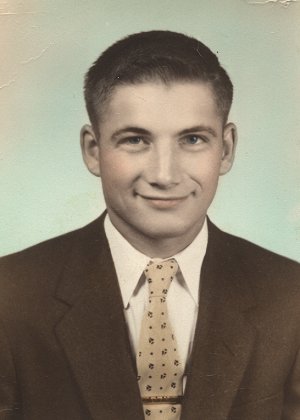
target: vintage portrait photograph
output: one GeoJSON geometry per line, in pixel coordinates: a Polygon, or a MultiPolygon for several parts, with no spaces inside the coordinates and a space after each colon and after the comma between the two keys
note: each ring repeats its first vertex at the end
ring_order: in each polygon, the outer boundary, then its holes
{"type": "Polygon", "coordinates": [[[296,0],[188,0],[118,1],[114,0],[20,1],[0,1],[0,113],[1,117],[0,162],[1,209],[0,226],[0,420],[300,420],[300,14],[300,3],[296,0]]]}

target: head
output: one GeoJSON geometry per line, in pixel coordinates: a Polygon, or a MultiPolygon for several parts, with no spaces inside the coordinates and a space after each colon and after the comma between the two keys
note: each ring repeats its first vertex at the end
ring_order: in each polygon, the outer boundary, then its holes
{"type": "Polygon", "coordinates": [[[131,35],[117,42],[104,51],[94,63],[86,74],[84,90],[87,111],[94,130],[98,135],[99,123],[104,113],[107,105],[116,88],[120,86],[138,84],[151,81],[158,81],[168,84],[174,82],[204,82],[210,86],[214,95],[218,111],[226,124],[233,97],[233,87],[230,79],[226,72],[221,66],[215,54],[206,46],[198,40],[179,33],[168,31],[149,31],[131,35]]]}
{"type": "Polygon", "coordinates": [[[235,126],[227,121],[232,99],[232,84],[225,70],[221,67],[217,58],[203,43],[184,35],[167,31],[154,31],[132,35],[118,42],[106,50],[87,72],[85,83],[85,98],[91,124],[83,127],[81,134],[81,141],[84,159],[89,170],[95,175],[101,177],[103,190],[108,212],[115,227],[137,248],[151,256],[169,256],[188,245],[202,227],[207,210],[215,194],[219,177],[230,170],[233,160],[236,140],[235,126]]]}

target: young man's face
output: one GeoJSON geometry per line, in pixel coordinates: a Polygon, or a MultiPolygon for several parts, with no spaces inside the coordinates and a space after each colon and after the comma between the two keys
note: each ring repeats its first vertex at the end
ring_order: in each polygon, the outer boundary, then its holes
{"type": "Polygon", "coordinates": [[[208,84],[197,82],[175,82],[168,85],[157,81],[116,87],[99,128],[100,140],[96,142],[92,129],[86,125],[82,131],[82,144],[85,161],[91,172],[101,177],[104,195],[109,215],[114,225],[128,240],[137,235],[145,240],[177,238],[185,243],[185,238],[193,238],[202,227],[207,210],[215,194],[219,176],[227,172],[231,167],[234,151],[235,126],[229,123],[224,128],[222,118],[217,109],[213,92],[208,84]]]}

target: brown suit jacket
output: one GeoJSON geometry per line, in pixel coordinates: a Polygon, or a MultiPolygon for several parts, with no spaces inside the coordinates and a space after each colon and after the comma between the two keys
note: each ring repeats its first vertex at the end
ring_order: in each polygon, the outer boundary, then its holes
{"type": "MultiPolygon", "coordinates": [[[[131,351],[118,283],[107,241],[104,233],[103,216],[86,227],[38,245],[16,254],[1,259],[0,270],[0,419],[49,420],[143,420],[143,413],[136,378],[136,367],[131,351]]],[[[187,369],[188,380],[184,399],[182,420],[300,420],[300,359],[299,355],[300,309],[300,272],[298,264],[267,251],[246,241],[224,233],[209,222],[209,242],[201,274],[201,283],[199,313],[191,361],[187,369]]]]}

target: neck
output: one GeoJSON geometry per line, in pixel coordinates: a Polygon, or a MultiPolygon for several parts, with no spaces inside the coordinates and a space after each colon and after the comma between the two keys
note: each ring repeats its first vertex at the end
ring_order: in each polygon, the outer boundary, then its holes
{"type": "Polygon", "coordinates": [[[198,222],[191,230],[187,232],[185,231],[182,235],[163,237],[156,235],[145,235],[133,228],[129,225],[124,223],[120,223],[120,218],[115,217],[114,213],[109,212],[109,216],[112,223],[122,236],[138,251],[151,258],[168,258],[173,256],[180,252],[192,243],[195,238],[201,230],[205,221],[205,217],[198,222]]]}

